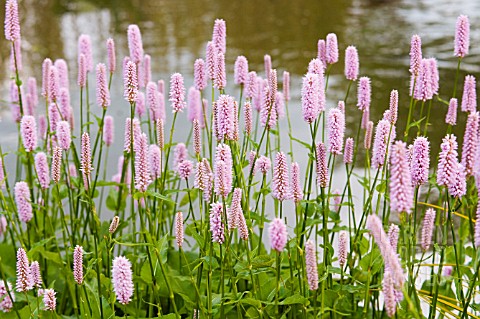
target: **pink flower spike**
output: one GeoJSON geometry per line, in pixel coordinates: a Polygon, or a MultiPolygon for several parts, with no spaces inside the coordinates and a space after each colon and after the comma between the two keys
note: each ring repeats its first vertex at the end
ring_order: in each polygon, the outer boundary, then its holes
{"type": "Polygon", "coordinates": [[[184,143],[179,143],[175,146],[174,151],[174,160],[173,162],[174,170],[177,170],[179,164],[185,160],[186,160],[188,156],[188,152],[186,147],[184,143]]]}
{"type": "Polygon", "coordinates": [[[466,174],[465,169],[463,165],[459,163],[456,163],[455,171],[453,171],[453,173],[452,184],[448,186],[448,191],[451,196],[458,198],[460,198],[465,195],[467,190],[466,179],[466,174]]]}
{"type": "Polygon", "coordinates": [[[13,303],[15,302],[15,295],[13,292],[13,288],[11,283],[7,281],[1,280],[0,283],[0,299],[3,301],[0,301],[0,311],[6,312],[6,313],[11,311],[13,307],[13,303]],[[7,291],[10,291],[10,295],[9,295],[7,291]]]}
{"type": "Polygon", "coordinates": [[[74,279],[77,284],[82,285],[83,281],[83,247],[78,245],[74,248],[73,259],[73,271],[74,279]]]}
{"type": "Polygon", "coordinates": [[[210,230],[212,234],[212,242],[218,242],[220,245],[224,243],[225,238],[224,233],[224,225],[222,221],[222,217],[223,211],[224,208],[222,203],[216,202],[218,203],[213,203],[211,204],[210,215],[210,230]]]}
{"type": "Polygon", "coordinates": [[[34,117],[29,115],[24,115],[26,116],[23,116],[21,121],[20,126],[21,135],[24,147],[26,152],[31,152],[36,148],[37,144],[37,131],[36,122],[34,117]]]}
{"type": "Polygon", "coordinates": [[[398,226],[394,224],[391,224],[388,231],[388,238],[393,251],[396,252],[397,250],[398,241],[399,233],[400,230],[398,226]]]}
{"type": "Polygon", "coordinates": [[[122,256],[118,256],[113,260],[112,273],[112,280],[115,294],[117,299],[120,303],[124,305],[128,304],[131,300],[134,291],[134,287],[132,277],[132,266],[130,261],[126,258],[122,256]]]}
{"type": "Polygon", "coordinates": [[[444,185],[452,189],[455,182],[455,178],[454,173],[457,169],[458,159],[458,154],[457,152],[458,144],[456,140],[456,135],[451,134],[444,137],[440,147],[441,151],[439,155],[439,159],[437,173],[437,183],[440,185],[444,185]]]}
{"type": "Polygon", "coordinates": [[[372,166],[376,168],[382,167],[389,158],[390,146],[395,138],[395,128],[386,120],[380,120],[377,125],[374,141],[373,149],[372,162],[372,166]]]}
{"type": "Polygon", "coordinates": [[[392,125],[395,125],[398,117],[398,91],[396,90],[392,90],[390,94],[390,99],[389,112],[390,110],[389,116],[389,120],[392,125]]]}
{"type": "Polygon", "coordinates": [[[139,118],[141,118],[145,115],[146,111],[145,100],[145,95],[143,92],[139,91],[137,94],[137,98],[135,102],[136,103],[135,107],[135,111],[139,118]]]}
{"type": "MultiPolygon", "coordinates": [[[[28,92],[32,97],[33,104],[35,107],[37,106],[39,101],[38,102],[37,83],[36,78],[32,77],[29,77],[27,81],[27,84],[28,92]]],[[[31,115],[33,115],[32,113],[31,115]]]]}
{"type": "Polygon", "coordinates": [[[343,142],[345,130],[345,115],[342,111],[337,108],[331,108],[328,114],[327,128],[328,126],[328,141],[329,147],[328,149],[331,154],[338,155],[342,153],[343,146],[343,142]]]}
{"type": "Polygon", "coordinates": [[[79,59],[82,54],[85,56],[85,63],[86,71],[88,72],[93,70],[93,57],[92,53],[91,40],[89,35],[82,34],[79,38],[78,43],[78,53],[79,59]]]}
{"type": "Polygon", "coordinates": [[[87,191],[89,189],[90,181],[90,176],[92,169],[93,171],[91,153],[90,138],[87,132],[82,133],[81,144],[81,169],[83,177],[84,186],[87,191]]]}
{"type": "Polygon", "coordinates": [[[476,157],[477,153],[479,138],[479,112],[472,112],[468,114],[467,122],[463,140],[462,151],[462,160],[461,162],[465,169],[466,176],[472,176],[474,173],[475,162],[479,159],[476,157]]]}
{"type": "Polygon", "coordinates": [[[321,39],[319,41],[318,39],[317,50],[317,57],[322,63],[324,67],[326,66],[327,62],[326,54],[327,56],[326,49],[326,44],[325,40],[321,39]]]}
{"type": "Polygon", "coordinates": [[[322,188],[324,188],[328,187],[329,181],[328,169],[327,156],[327,152],[326,147],[324,143],[321,142],[317,144],[316,149],[316,165],[317,181],[317,185],[322,188]]]}
{"type": "Polygon", "coordinates": [[[42,96],[47,97],[48,97],[49,80],[50,68],[51,66],[52,68],[52,63],[51,59],[47,58],[43,61],[42,66],[42,96]]]}
{"type": "Polygon", "coordinates": [[[252,132],[253,122],[251,101],[246,101],[244,105],[244,113],[245,129],[245,133],[246,135],[250,135],[252,132]]]}
{"type": "Polygon", "coordinates": [[[349,164],[353,163],[354,144],[354,139],[352,138],[347,138],[345,144],[344,156],[343,160],[345,164],[349,164]]]}
{"type": "Polygon", "coordinates": [[[40,115],[38,118],[39,122],[39,126],[38,131],[39,134],[41,139],[45,140],[46,139],[47,131],[47,120],[45,116],[46,115],[40,115]]]}
{"type": "Polygon", "coordinates": [[[59,76],[57,68],[54,66],[50,66],[49,80],[48,95],[51,101],[56,101],[59,94],[59,76]]]}
{"type": "Polygon", "coordinates": [[[471,75],[467,75],[465,78],[463,94],[462,99],[461,110],[464,112],[475,112],[477,107],[477,102],[476,85],[476,81],[475,77],[471,75]]]}
{"type": "Polygon", "coordinates": [[[160,94],[158,91],[157,84],[154,82],[148,82],[147,86],[146,87],[146,96],[147,104],[149,109],[150,115],[151,120],[155,121],[161,118],[160,105],[160,94]]]}
{"type": "Polygon", "coordinates": [[[282,152],[278,152],[276,155],[273,176],[272,187],[272,191],[273,197],[277,199],[282,202],[282,201],[290,199],[291,192],[289,182],[289,177],[288,166],[286,160],[286,155],[282,152]]]}
{"type": "Polygon", "coordinates": [[[196,165],[195,184],[195,188],[199,189],[203,192],[203,196],[205,201],[210,201],[212,191],[213,175],[208,160],[204,158],[196,165]]]}
{"type": "Polygon", "coordinates": [[[240,214],[243,215],[243,212],[241,204],[242,194],[242,189],[240,188],[235,188],[232,196],[231,205],[232,206],[227,209],[227,218],[228,230],[230,231],[238,227],[239,219],[240,214]]]}
{"type": "Polygon", "coordinates": [[[338,62],[338,54],[339,56],[338,49],[338,44],[337,37],[335,33],[331,33],[327,35],[326,40],[326,62],[329,64],[333,64],[338,62]]]}
{"type": "Polygon", "coordinates": [[[142,66],[143,64],[143,77],[142,77],[144,85],[149,82],[152,81],[151,66],[151,56],[147,54],[144,55],[142,66]]]}
{"type": "Polygon", "coordinates": [[[276,251],[281,252],[283,251],[287,242],[287,237],[288,235],[286,226],[283,220],[279,218],[275,218],[271,223],[269,228],[270,242],[271,248],[276,251]]]}
{"type": "Polygon", "coordinates": [[[430,248],[434,229],[434,226],[436,214],[435,210],[431,208],[430,208],[426,210],[425,215],[423,222],[421,244],[423,251],[427,251],[430,248]]]}
{"type": "Polygon", "coordinates": [[[163,150],[164,146],[164,120],[162,119],[158,119],[156,122],[157,143],[160,149],[163,150]]]}
{"type": "Polygon", "coordinates": [[[36,170],[40,186],[44,190],[48,188],[50,183],[49,168],[46,154],[42,152],[40,152],[35,155],[35,170],[36,170]]]}
{"type": "Polygon", "coordinates": [[[22,247],[17,250],[16,275],[17,273],[16,290],[19,292],[27,292],[33,288],[32,281],[32,277],[31,270],[29,266],[29,261],[26,252],[22,247]]]}
{"type": "Polygon", "coordinates": [[[222,19],[216,19],[214,25],[213,30],[212,41],[217,51],[221,52],[225,55],[226,49],[226,22],[222,19]]]}
{"type": "Polygon", "coordinates": [[[445,120],[446,124],[452,125],[452,126],[456,125],[457,118],[458,100],[455,98],[451,98],[450,100],[448,109],[445,120]]]}
{"type": "Polygon", "coordinates": [[[63,59],[57,59],[54,64],[58,71],[58,80],[59,88],[69,88],[69,84],[68,67],[66,61],[63,59]]]}
{"type": "Polygon", "coordinates": [[[178,247],[181,248],[182,248],[183,243],[184,239],[183,220],[183,213],[181,212],[177,212],[175,218],[175,222],[176,228],[175,226],[176,234],[176,242],[178,247]]]}
{"type": "Polygon", "coordinates": [[[84,54],[80,54],[79,58],[78,59],[78,71],[77,84],[82,88],[86,86],[87,76],[87,63],[86,58],[84,54]]]}
{"type": "Polygon", "coordinates": [[[206,68],[208,77],[212,80],[214,80],[215,76],[217,50],[216,50],[214,45],[211,41],[207,43],[206,50],[206,68]]]}
{"type": "Polygon", "coordinates": [[[419,72],[422,59],[422,47],[421,39],[419,35],[413,35],[411,39],[410,56],[410,72],[413,76],[413,77],[417,76],[419,72]]]}
{"type": "Polygon", "coordinates": [[[189,160],[185,160],[180,163],[179,164],[177,170],[179,177],[186,180],[190,176],[193,171],[193,162],[189,160]]]}
{"type": "Polygon", "coordinates": [[[175,73],[171,76],[170,87],[170,96],[169,100],[173,109],[172,113],[182,112],[186,105],[185,100],[185,90],[183,76],[179,73],[175,73]]]}
{"type": "Polygon", "coordinates": [[[7,0],[5,8],[5,24],[4,22],[5,38],[9,41],[14,41],[19,40],[21,36],[20,31],[20,27],[18,13],[18,5],[16,0],[7,0]]]}
{"type": "Polygon", "coordinates": [[[266,126],[270,129],[277,125],[277,117],[278,117],[274,103],[272,99],[270,86],[266,85],[262,93],[262,98],[261,111],[260,109],[261,115],[261,122],[262,126],[266,126]]]}
{"type": "Polygon", "coordinates": [[[470,25],[468,17],[464,15],[461,15],[457,18],[455,34],[454,49],[454,55],[458,57],[458,58],[462,58],[466,56],[469,52],[469,41],[470,25]]]}
{"type": "Polygon", "coordinates": [[[302,110],[303,118],[309,125],[317,118],[320,113],[320,97],[318,93],[321,91],[321,85],[319,75],[311,73],[309,73],[303,78],[302,95],[302,110]]]}
{"type": "Polygon", "coordinates": [[[150,144],[148,151],[149,167],[149,171],[151,175],[152,178],[155,179],[159,178],[161,175],[162,168],[161,167],[161,151],[160,149],[157,145],[153,144],[151,146],[150,144]]]}
{"type": "Polygon", "coordinates": [[[315,245],[310,239],[305,244],[305,255],[306,271],[308,284],[311,291],[314,291],[318,289],[318,272],[317,257],[315,245]]]}
{"type": "Polygon", "coordinates": [[[246,84],[249,70],[248,69],[248,60],[243,56],[238,56],[235,62],[234,69],[234,80],[235,84],[244,85],[246,84]]]}
{"type": "Polygon", "coordinates": [[[347,252],[348,242],[349,236],[347,231],[340,231],[339,235],[338,250],[338,259],[340,267],[342,268],[345,266],[347,259],[347,252]]]}
{"type": "Polygon", "coordinates": [[[227,196],[231,192],[232,186],[233,166],[232,155],[231,150],[229,146],[225,144],[219,144],[217,147],[215,157],[215,164],[214,168],[215,174],[215,191],[218,196],[227,196]],[[223,161],[223,168],[219,172],[219,164],[223,161]]]}
{"type": "Polygon", "coordinates": [[[399,213],[403,212],[410,213],[413,206],[413,193],[411,172],[408,167],[406,143],[397,140],[393,146],[391,159],[390,174],[390,206],[393,211],[399,213]]]}
{"type": "Polygon", "coordinates": [[[30,266],[30,270],[32,277],[32,286],[35,287],[39,288],[41,287],[43,282],[41,277],[40,268],[38,261],[32,261],[31,265],[30,266]]]}
{"type": "MultiPolygon", "coordinates": [[[[480,223],[478,222],[475,223],[474,236],[474,244],[476,248],[480,247],[480,223]]],[[[479,221],[480,221],[480,203],[477,203],[476,214],[476,220],[479,221]]]]}
{"type": "Polygon", "coordinates": [[[235,102],[232,96],[226,95],[220,95],[216,103],[216,110],[215,123],[217,130],[216,129],[217,136],[217,140],[221,140],[223,139],[230,140],[234,140],[234,112],[235,102]]]}
{"type": "Polygon", "coordinates": [[[283,76],[283,94],[286,102],[290,100],[290,73],[286,71],[284,71],[283,76]]]}
{"type": "Polygon", "coordinates": [[[359,71],[359,61],[357,49],[353,46],[348,46],[345,52],[345,75],[347,80],[353,81],[357,80],[359,71]]]}
{"type": "Polygon", "coordinates": [[[118,227],[120,223],[120,219],[119,216],[114,216],[108,230],[110,234],[114,234],[118,227]]]}
{"type": "Polygon", "coordinates": [[[377,215],[369,215],[367,218],[366,227],[372,235],[376,243],[379,248],[385,264],[385,268],[388,268],[391,272],[393,280],[393,285],[398,288],[400,288],[404,285],[405,278],[397,253],[393,250],[388,237],[383,228],[382,223],[380,219],[377,215]]]}
{"type": "Polygon", "coordinates": [[[147,136],[142,132],[138,138],[138,147],[135,153],[135,188],[143,193],[147,190],[148,186],[151,182],[149,174],[148,163],[147,136]]]}
{"type": "Polygon", "coordinates": [[[187,102],[187,117],[190,122],[193,122],[194,119],[199,119],[202,117],[201,104],[202,102],[200,96],[200,91],[195,88],[194,86],[190,87],[188,91],[187,102]]]}
{"type": "Polygon", "coordinates": [[[124,97],[128,102],[133,103],[134,103],[137,97],[138,91],[137,66],[132,61],[128,61],[126,64],[124,72],[124,97]]]}
{"type": "Polygon", "coordinates": [[[70,148],[71,140],[71,131],[69,123],[66,121],[61,121],[57,123],[56,132],[56,133],[58,144],[63,150],[67,150],[70,148]]]}
{"type": "Polygon", "coordinates": [[[207,82],[206,67],[205,61],[202,59],[196,59],[194,65],[194,80],[195,88],[200,91],[204,90],[207,86],[207,82]]]}
{"type": "Polygon", "coordinates": [[[248,74],[247,82],[245,84],[245,94],[246,98],[252,99],[256,96],[257,86],[257,75],[255,71],[250,71],[248,74]]]}
{"type": "Polygon", "coordinates": [[[270,77],[270,72],[272,68],[272,65],[271,56],[267,54],[265,55],[264,56],[264,63],[265,75],[266,79],[269,79],[270,77]]]}
{"type": "Polygon", "coordinates": [[[108,38],[106,42],[107,52],[107,61],[108,68],[110,73],[114,73],[116,69],[116,60],[115,43],[113,39],[112,38],[108,38]]]}
{"type": "MultiPolygon", "coordinates": [[[[60,147],[55,147],[53,150],[52,164],[51,171],[52,180],[56,183],[58,184],[60,180],[61,174],[62,155],[62,151],[60,147]]],[[[73,170],[71,165],[69,168],[70,172],[70,177],[76,177],[76,169],[74,165],[73,166],[73,170]]]]}
{"type": "Polygon", "coordinates": [[[65,121],[69,121],[72,116],[70,100],[70,94],[68,89],[66,88],[60,88],[59,92],[59,96],[57,100],[57,104],[59,108],[61,116],[65,121]]]}
{"type": "MultiPolygon", "coordinates": [[[[264,175],[266,175],[271,168],[271,162],[269,158],[265,156],[261,155],[255,162],[255,165],[253,173],[255,174],[258,170],[259,171],[264,175]]],[[[254,157],[254,151],[251,151],[250,155],[251,157],[250,161],[251,163],[254,157]]]]}
{"type": "Polygon", "coordinates": [[[415,140],[413,146],[413,151],[412,155],[411,168],[412,184],[415,186],[419,186],[423,184],[428,182],[428,177],[430,162],[430,143],[426,137],[419,136],[415,140]]]}
{"type": "Polygon", "coordinates": [[[139,27],[133,24],[128,26],[127,35],[128,33],[128,44],[130,56],[130,59],[137,65],[142,61],[144,53],[143,48],[142,38],[139,27]]]}
{"type": "Polygon", "coordinates": [[[114,120],[112,116],[108,115],[104,117],[103,137],[103,142],[104,140],[106,146],[110,146],[113,144],[114,138],[114,120]]]}
{"type": "Polygon", "coordinates": [[[215,58],[215,72],[214,83],[214,87],[219,90],[223,90],[226,87],[227,83],[226,75],[225,60],[224,54],[222,52],[218,52],[215,58]]]}
{"type": "Polygon", "coordinates": [[[101,63],[98,63],[96,69],[96,82],[97,80],[96,86],[97,84],[96,92],[97,104],[103,108],[107,108],[110,104],[110,93],[108,87],[107,71],[106,68],[105,64],[101,63]]]}
{"type": "Polygon", "coordinates": [[[362,77],[359,79],[358,88],[358,100],[357,105],[360,110],[364,112],[369,110],[371,101],[371,87],[370,78],[366,77],[362,77]]]}
{"type": "Polygon", "coordinates": [[[382,285],[382,291],[384,295],[384,309],[386,310],[387,316],[391,318],[395,316],[397,304],[397,300],[395,288],[394,283],[390,269],[385,267],[385,271],[383,280],[382,285]]]}
{"type": "Polygon", "coordinates": [[[324,70],[325,68],[321,61],[319,59],[315,58],[316,59],[313,59],[309,62],[308,69],[307,73],[312,73],[323,76],[324,74],[324,70]]]}
{"type": "Polygon", "coordinates": [[[302,187],[300,181],[300,171],[299,164],[295,162],[294,161],[291,165],[292,189],[292,197],[295,203],[296,203],[300,202],[303,198],[303,192],[302,187]]]}
{"type": "Polygon", "coordinates": [[[201,145],[202,147],[201,138],[201,134],[199,121],[196,119],[194,119],[193,122],[193,132],[194,150],[197,156],[199,156],[201,152],[201,145]]]}

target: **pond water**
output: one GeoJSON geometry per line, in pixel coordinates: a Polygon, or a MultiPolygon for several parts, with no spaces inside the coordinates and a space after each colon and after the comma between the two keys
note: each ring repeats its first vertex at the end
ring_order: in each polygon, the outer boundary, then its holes
{"type": "MultiPolygon", "coordinates": [[[[78,108],[78,91],[75,86],[77,41],[79,34],[86,33],[92,37],[95,62],[105,62],[105,40],[110,36],[116,40],[118,64],[127,53],[126,30],[130,23],[138,24],[142,32],[145,52],[152,56],[153,79],[168,79],[172,72],[182,72],[188,86],[192,84],[193,64],[195,59],[204,56],[206,42],[210,39],[214,18],[224,18],[227,23],[227,68],[229,84],[228,93],[238,95],[238,88],[233,86],[233,64],[237,55],[246,55],[251,69],[263,75],[263,56],[269,53],[280,75],[285,69],[291,73],[292,100],[290,104],[295,137],[309,140],[309,131],[300,116],[300,99],[301,77],[306,71],[308,62],[316,56],[316,42],[332,31],[338,35],[341,61],[332,68],[327,96],[329,107],[336,105],[337,101],[344,98],[347,85],[343,75],[343,52],[348,45],[356,45],[360,55],[361,75],[372,77],[373,95],[371,118],[376,123],[388,105],[389,92],[393,89],[400,90],[400,118],[397,131],[403,131],[409,102],[407,91],[408,85],[409,44],[411,35],[417,33],[422,36],[424,56],[438,58],[441,81],[440,96],[447,100],[451,97],[457,60],[453,56],[453,40],[456,17],[460,14],[468,14],[471,22],[471,53],[463,60],[459,83],[463,83],[463,76],[468,73],[478,74],[480,70],[480,0],[400,0],[384,1],[378,0],[328,1],[306,0],[293,1],[279,0],[232,1],[195,0],[173,1],[138,0],[124,1],[103,0],[87,1],[45,0],[20,0],[23,64],[22,79],[35,75],[40,85],[42,60],[47,57],[54,59],[64,57],[69,65],[73,108],[78,108]]],[[[16,125],[11,120],[8,104],[3,101],[1,110],[0,141],[5,149],[14,149],[16,145],[16,125]]],[[[432,124],[429,135],[433,141],[432,151],[438,150],[438,143],[445,133],[444,122],[446,106],[435,100],[432,107],[432,124]]],[[[119,120],[128,114],[128,105],[122,98],[122,84],[120,73],[116,74],[112,87],[113,102],[108,112],[119,120]]],[[[360,115],[355,106],[355,90],[352,90],[347,105],[347,135],[354,136],[360,115]]],[[[9,55],[9,43],[3,39],[0,43],[0,56],[3,69],[8,71],[9,55]]],[[[8,100],[9,72],[1,72],[3,100],[8,100]]],[[[121,145],[124,123],[117,121],[116,144],[121,145]]],[[[463,134],[465,117],[460,116],[455,131],[460,138],[463,134]]],[[[187,130],[177,129],[176,138],[182,138],[187,130]]],[[[119,145],[112,150],[111,156],[119,155],[121,150],[119,145]]],[[[91,101],[95,92],[91,87],[91,101]]],[[[177,125],[181,128],[186,122],[177,125]]],[[[303,150],[297,147],[294,152],[303,150]]]]}

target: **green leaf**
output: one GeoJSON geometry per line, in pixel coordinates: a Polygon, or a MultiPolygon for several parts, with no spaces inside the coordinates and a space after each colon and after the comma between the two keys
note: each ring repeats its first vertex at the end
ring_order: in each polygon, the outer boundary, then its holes
{"type": "Polygon", "coordinates": [[[164,264],[167,262],[168,258],[168,239],[167,235],[165,235],[158,241],[157,246],[157,250],[159,251],[160,261],[163,265],[164,264]]]}
{"type": "Polygon", "coordinates": [[[411,128],[412,127],[419,127],[421,123],[425,118],[426,117],[422,117],[421,119],[416,121],[409,124],[407,130],[411,128]]]}
{"type": "Polygon", "coordinates": [[[295,295],[287,297],[282,302],[278,303],[282,305],[301,304],[307,306],[309,303],[308,299],[304,297],[299,294],[295,294],[295,295]]]}
{"type": "Polygon", "coordinates": [[[146,193],[148,196],[157,198],[167,202],[174,203],[176,203],[173,200],[168,197],[161,194],[160,193],[149,190],[147,190],[146,193]]]}
{"type": "Polygon", "coordinates": [[[377,192],[381,193],[385,193],[387,186],[387,184],[385,180],[384,180],[379,184],[377,185],[375,189],[377,190],[377,192]]]}
{"type": "Polygon", "coordinates": [[[258,300],[251,298],[244,298],[239,301],[239,303],[244,304],[250,305],[256,307],[256,308],[260,308],[262,307],[262,303],[258,300]]]}
{"type": "Polygon", "coordinates": [[[268,255],[260,255],[253,258],[252,263],[252,268],[255,269],[261,268],[270,267],[272,266],[275,260],[276,259],[268,255]]]}
{"type": "Polygon", "coordinates": [[[214,270],[220,267],[219,266],[217,259],[213,257],[207,256],[205,256],[200,259],[203,260],[207,267],[207,268],[211,267],[213,271],[214,270]]]}
{"type": "Polygon", "coordinates": [[[312,146],[311,145],[296,138],[295,138],[290,134],[289,133],[290,138],[294,141],[299,143],[300,144],[304,146],[308,149],[310,150],[312,146]]]}
{"type": "Polygon", "coordinates": [[[190,199],[192,203],[195,201],[198,196],[198,189],[186,189],[184,190],[188,193],[184,195],[184,196],[180,202],[179,207],[182,207],[188,204],[190,201],[190,199]],[[190,193],[190,198],[189,196],[190,193]]]}

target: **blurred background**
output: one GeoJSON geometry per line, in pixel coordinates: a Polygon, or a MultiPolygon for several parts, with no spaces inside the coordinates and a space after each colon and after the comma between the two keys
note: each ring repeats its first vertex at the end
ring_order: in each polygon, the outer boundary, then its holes
{"type": "MultiPolygon", "coordinates": [[[[187,88],[193,83],[193,63],[196,58],[204,57],[206,42],[211,38],[213,23],[216,18],[225,19],[227,26],[227,68],[229,84],[228,93],[238,97],[239,91],[233,84],[233,64],[237,55],[246,55],[251,69],[263,76],[263,55],[270,54],[280,76],[285,69],[292,74],[291,84],[292,98],[290,105],[296,137],[309,139],[309,131],[300,116],[300,99],[301,77],[306,73],[308,62],[317,55],[317,41],[333,31],[339,38],[340,62],[333,66],[327,95],[329,107],[335,106],[337,101],[344,98],[347,85],[343,75],[344,50],[349,45],[356,45],[360,56],[360,73],[372,78],[373,96],[370,117],[376,123],[388,106],[389,91],[397,88],[400,93],[400,118],[396,132],[404,131],[409,102],[408,92],[409,76],[408,72],[410,37],[417,33],[422,37],[424,57],[437,57],[440,70],[440,96],[447,100],[451,97],[457,62],[453,55],[453,42],[456,18],[460,14],[468,14],[471,25],[470,53],[462,63],[457,97],[461,96],[464,74],[478,75],[480,68],[480,0],[340,0],[330,1],[308,0],[249,0],[235,1],[187,0],[19,0],[19,9],[21,21],[23,68],[21,76],[24,81],[34,75],[41,86],[41,62],[47,57],[52,59],[65,58],[69,66],[72,106],[77,109],[79,92],[76,88],[77,39],[82,32],[92,37],[95,63],[106,61],[105,40],[112,36],[116,42],[118,70],[127,51],[126,31],[129,24],[138,24],[142,33],[145,53],[152,55],[153,80],[164,79],[167,83],[172,72],[180,72],[185,76],[187,88]]],[[[0,114],[0,142],[5,149],[14,149],[16,145],[16,125],[11,119],[8,103],[10,44],[2,37],[0,48],[2,94],[0,114]]],[[[129,107],[122,97],[122,79],[118,71],[112,86],[112,104],[108,112],[120,120],[127,114],[129,107]]],[[[430,134],[438,142],[445,133],[444,119],[447,107],[436,100],[433,104],[430,134]]],[[[356,124],[347,128],[347,134],[353,137],[360,114],[355,108],[356,93],[353,89],[347,104],[347,122],[356,124]]],[[[116,144],[121,145],[124,123],[116,121],[116,144]]],[[[458,136],[463,135],[465,117],[460,116],[456,130],[458,136]]],[[[90,97],[94,104],[94,88],[90,87],[90,97]]],[[[118,145],[117,155],[122,151],[118,145]]],[[[91,109],[99,112],[94,105],[91,109]]],[[[433,150],[439,149],[435,144],[433,150]]],[[[94,79],[91,73],[91,84],[94,79]]]]}

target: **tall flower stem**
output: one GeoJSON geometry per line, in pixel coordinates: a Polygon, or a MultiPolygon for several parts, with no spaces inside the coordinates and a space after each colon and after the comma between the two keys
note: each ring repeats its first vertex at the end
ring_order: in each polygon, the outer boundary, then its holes
{"type": "Polygon", "coordinates": [[[168,146],[166,156],[163,173],[162,185],[161,190],[164,191],[165,187],[166,177],[168,170],[167,170],[170,152],[171,152],[172,142],[175,125],[176,120],[177,118],[177,114],[179,113],[174,113],[174,116],[172,124],[170,131],[169,143],[168,146]]]}
{"type": "Polygon", "coordinates": [[[456,71],[455,78],[454,87],[452,95],[453,99],[454,98],[456,97],[456,93],[458,81],[459,75],[460,67],[462,60],[462,59],[460,56],[458,59],[456,71]]]}
{"type": "Polygon", "coordinates": [[[280,277],[281,261],[280,254],[282,254],[278,251],[276,251],[276,290],[275,299],[276,317],[279,318],[280,316],[280,311],[278,303],[279,303],[280,282],[280,277]]]}

